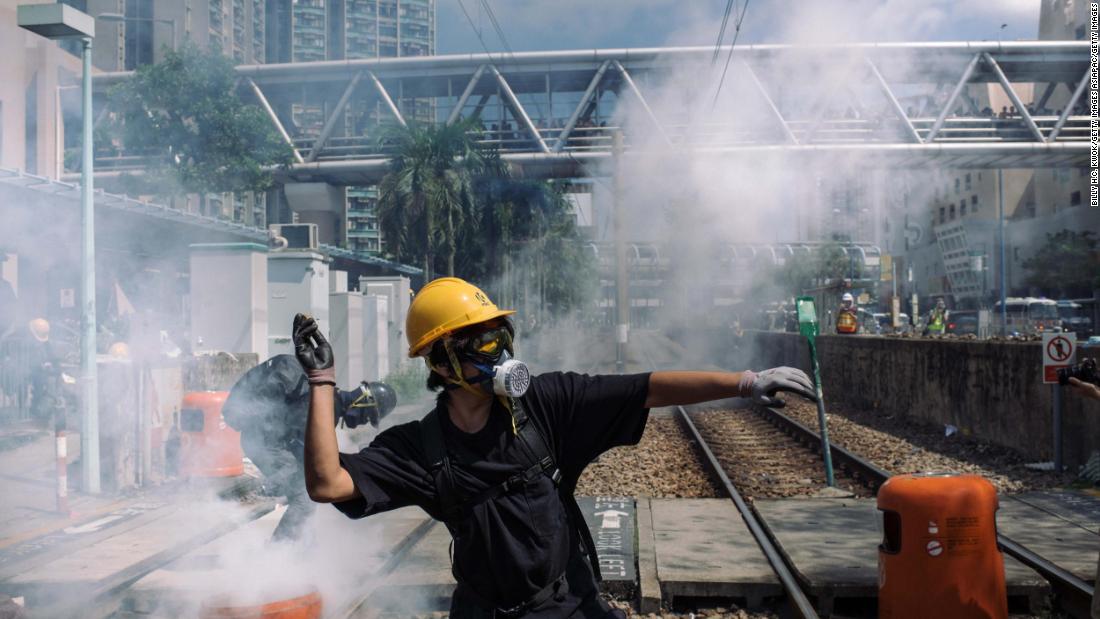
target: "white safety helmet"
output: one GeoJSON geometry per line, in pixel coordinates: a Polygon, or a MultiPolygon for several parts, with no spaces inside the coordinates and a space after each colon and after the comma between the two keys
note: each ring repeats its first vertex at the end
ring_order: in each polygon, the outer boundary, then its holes
{"type": "Polygon", "coordinates": [[[850,293],[844,293],[842,297],[842,302],[847,303],[854,303],[854,298],[852,294],[850,293]]]}

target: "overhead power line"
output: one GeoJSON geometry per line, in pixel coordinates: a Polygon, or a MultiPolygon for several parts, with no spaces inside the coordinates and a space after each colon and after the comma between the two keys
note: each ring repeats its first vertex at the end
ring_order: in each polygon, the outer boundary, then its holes
{"type": "Polygon", "coordinates": [[[480,0],[481,5],[483,6],[498,37],[501,41],[505,50],[514,57],[514,53],[508,43],[503,30],[487,0],[480,0]]]}
{"type": "Polygon", "coordinates": [[[726,6],[713,53],[711,61],[712,66],[716,62],[720,52],[720,48],[725,32],[731,12],[736,0],[728,0],[726,6]]]}
{"type": "Polygon", "coordinates": [[[458,0],[459,5],[469,24],[480,42],[481,45],[486,54],[491,56],[491,53],[484,39],[480,30],[474,22],[466,8],[462,0],[458,0]]]}
{"type": "Polygon", "coordinates": [[[730,47],[720,80],[711,108],[712,113],[716,106],[729,66],[741,29],[747,10],[749,4],[749,0],[745,0],[745,3],[735,25],[735,32],[730,47]]]}

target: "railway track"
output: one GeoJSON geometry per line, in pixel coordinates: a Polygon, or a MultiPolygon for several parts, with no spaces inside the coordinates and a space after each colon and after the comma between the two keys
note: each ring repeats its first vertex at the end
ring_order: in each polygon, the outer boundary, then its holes
{"type": "MultiPolygon", "coordinates": [[[[703,453],[705,463],[735,505],[780,581],[794,613],[806,619],[819,616],[794,575],[794,567],[783,553],[779,551],[763,520],[750,504],[752,497],[779,497],[805,494],[824,485],[824,477],[820,470],[821,438],[816,431],[772,408],[754,407],[755,415],[723,415],[724,430],[712,428],[706,412],[690,413],[683,407],[676,406],[676,416],[703,453]],[[743,468],[757,471],[756,475],[737,472],[745,464],[751,465],[743,468]]],[[[1032,569],[1049,582],[1060,609],[1073,617],[1088,617],[1094,589],[1092,585],[1005,535],[998,532],[998,545],[1002,551],[1032,569]]],[[[830,444],[830,451],[837,476],[837,485],[864,496],[872,496],[892,474],[855,453],[835,444],[830,444]]],[[[643,347],[643,356],[651,368],[658,369],[648,351],[643,347]]]]}
{"type": "MultiPolygon", "coordinates": [[[[826,482],[819,453],[755,412],[700,411],[692,414],[693,421],[703,437],[715,452],[733,482],[746,498],[783,498],[819,495],[826,482]]],[[[836,474],[836,489],[862,498],[872,496],[873,490],[864,479],[849,473],[847,469],[837,469],[836,474]]]]}
{"type": "MultiPolygon", "coordinates": [[[[1089,609],[1094,590],[1094,586],[1060,567],[1051,560],[1032,551],[1002,533],[998,533],[998,544],[1001,550],[1037,572],[1050,583],[1053,593],[1060,601],[1062,609],[1077,617],[1089,617],[1089,609]]],[[[891,473],[871,463],[852,452],[835,444],[830,445],[834,464],[845,469],[864,480],[876,490],[890,477],[891,473]]],[[[820,437],[815,431],[775,409],[759,408],[768,422],[812,449],[820,450],[820,437]]]]}

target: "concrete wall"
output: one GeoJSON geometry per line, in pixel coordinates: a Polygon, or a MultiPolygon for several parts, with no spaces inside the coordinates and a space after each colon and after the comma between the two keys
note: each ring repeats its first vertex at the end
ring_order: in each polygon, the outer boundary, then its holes
{"type": "Polygon", "coordinates": [[[294,353],[291,335],[293,320],[297,313],[307,313],[315,318],[322,333],[331,338],[329,318],[329,259],[322,254],[310,251],[285,251],[268,254],[269,328],[269,355],[294,353]]]}
{"type": "MultiPolygon", "coordinates": [[[[1041,383],[1041,343],[1033,342],[1022,343],[834,336],[819,336],[818,347],[824,392],[830,400],[929,423],[956,425],[961,431],[1019,451],[1034,461],[1053,459],[1052,405],[1052,387],[1041,383]]],[[[706,338],[715,344],[712,355],[716,362],[729,369],[762,369],[785,364],[810,371],[806,340],[797,334],[747,331],[742,339],[727,332],[706,338]]],[[[1071,471],[1085,462],[1092,450],[1100,449],[1100,402],[1082,400],[1067,388],[1064,398],[1064,458],[1071,471]]],[[[1100,357],[1100,349],[1078,353],[1078,362],[1085,356],[1100,357]]]]}
{"type": "Polygon", "coordinates": [[[412,297],[409,278],[402,276],[378,276],[374,277],[363,276],[359,277],[359,290],[365,295],[382,295],[388,299],[388,368],[394,372],[409,361],[406,354],[408,345],[405,334],[406,320],[412,297]]]}
{"type": "Polygon", "coordinates": [[[63,125],[59,117],[59,92],[65,93],[65,101],[79,103],[79,98],[70,96],[80,91],[58,91],[58,86],[77,85],[82,71],[80,59],[64,51],[59,44],[19,28],[17,24],[17,4],[47,4],[50,0],[0,0],[0,55],[4,60],[0,65],[0,167],[17,168],[39,175],[57,178],[63,154],[61,144],[63,125]],[[28,154],[28,141],[34,146],[28,154]]]}
{"type": "Polygon", "coordinates": [[[228,243],[224,244],[197,244],[191,246],[190,270],[191,326],[191,347],[197,352],[255,353],[262,359],[267,358],[269,351],[268,257],[266,246],[249,243],[228,243]]]}
{"type": "Polygon", "coordinates": [[[382,380],[390,373],[389,299],[387,296],[366,294],[362,297],[363,303],[362,315],[363,319],[363,342],[364,376],[367,381],[382,380]]]}
{"type": "Polygon", "coordinates": [[[368,378],[364,373],[364,333],[363,298],[358,292],[338,292],[330,294],[329,306],[331,327],[331,344],[334,352],[337,385],[343,388],[349,388],[368,378]]]}

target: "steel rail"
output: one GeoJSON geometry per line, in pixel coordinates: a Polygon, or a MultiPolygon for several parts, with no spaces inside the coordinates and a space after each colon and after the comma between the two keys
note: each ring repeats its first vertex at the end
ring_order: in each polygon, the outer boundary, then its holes
{"type": "Polygon", "coordinates": [[[744,500],[734,486],[714,454],[682,406],[676,406],[681,423],[686,427],[696,443],[702,451],[712,472],[717,475],[730,498],[734,503],[758,545],[764,553],[769,563],[779,578],[783,587],[799,615],[805,619],[813,619],[819,616],[780,553],[761,525],[760,519],[744,500]]]}
{"type": "Polygon", "coordinates": [[[342,619],[349,619],[357,615],[375,592],[385,585],[385,579],[399,567],[412,549],[438,522],[429,516],[422,521],[400,541],[395,549],[378,570],[370,576],[370,583],[366,586],[366,590],[356,595],[353,600],[341,609],[335,610],[333,616],[342,619]]]}
{"type": "MultiPolygon", "coordinates": [[[[1062,567],[1030,550],[1023,545],[998,532],[997,537],[998,545],[1002,551],[1034,570],[1050,583],[1053,592],[1061,598],[1068,609],[1086,618],[1094,591],[1094,587],[1062,567]]],[[[831,443],[832,458],[851,473],[869,482],[877,490],[892,474],[848,450],[831,443]]],[[[820,451],[820,439],[815,431],[773,408],[755,407],[767,420],[810,447],[820,451]]]]}
{"type": "MultiPolygon", "coordinates": [[[[678,417],[703,453],[711,471],[717,476],[777,576],[794,607],[795,611],[804,619],[817,619],[819,615],[798,582],[787,563],[760,523],[760,518],[745,501],[731,481],[714,453],[704,439],[683,406],[676,406],[678,417]]],[[[643,348],[641,350],[649,365],[655,372],[657,368],[647,349],[643,348]]]]}

